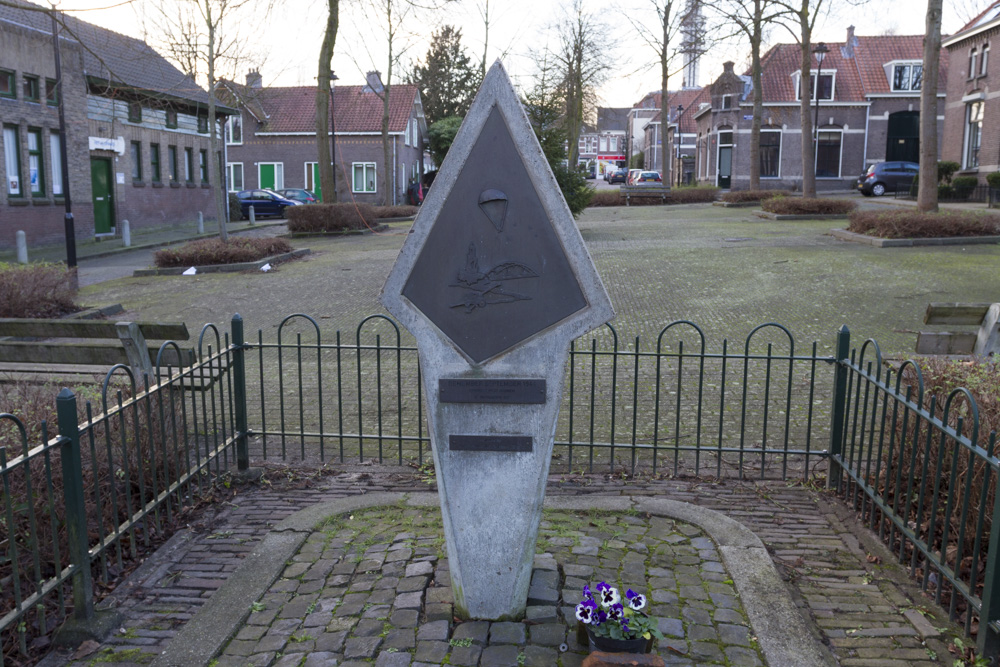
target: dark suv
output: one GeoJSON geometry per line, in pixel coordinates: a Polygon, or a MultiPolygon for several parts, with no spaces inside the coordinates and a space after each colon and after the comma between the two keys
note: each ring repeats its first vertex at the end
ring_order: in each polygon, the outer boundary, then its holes
{"type": "Polygon", "coordinates": [[[873,165],[857,179],[857,187],[864,196],[881,196],[888,192],[895,192],[900,189],[909,189],[914,179],[919,174],[919,164],[911,162],[882,162],[873,165]]]}
{"type": "Polygon", "coordinates": [[[628,170],[624,168],[619,168],[611,174],[608,180],[609,184],[624,183],[627,181],[628,170]]]}

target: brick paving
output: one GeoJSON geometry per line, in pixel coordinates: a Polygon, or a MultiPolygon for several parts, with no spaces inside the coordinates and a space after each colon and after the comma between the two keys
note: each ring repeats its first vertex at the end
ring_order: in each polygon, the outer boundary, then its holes
{"type": "MultiPolygon", "coordinates": [[[[851,526],[851,516],[841,500],[812,488],[782,484],[683,479],[634,482],[591,476],[552,476],[548,494],[658,495],[719,510],[744,524],[761,538],[815,631],[843,666],[886,667],[947,664],[947,634],[959,632],[915,588],[900,580],[887,555],[851,526]]],[[[318,532],[299,555],[323,566],[295,561],[266,599],[227,652],[237,664],[250,664],[235,656],[248,641],[256,648],[271,629],[279,627],[274,652],[296,653],[286,646],[318,641],[310,628],[322,626],[333,644],[298,647],[343,657],[342,665],[370,658],[379,666],[438,664],[447,657],[451,664],[516,665],[522,652],[524,664],[550,664],[554,638],[562,635],[571,647],[580,650],[563,618],[536,609],[528,623],[500,625],[496,642],[489,628],[474,624],[448,625],[449,597],[440,537],[411,537],[386,527],[393,535],[368,543],[354,574],[339,572],[334,558],[320,558],[327,546],[346,534],[318,532]],[[328,569],[324,594],[319,573],[328,569]],[[477,648],[479,664],[471,659],[477,648]]],[[[428,492],[428,485],[404,469],[350,468],[305,488],[269,487],[248,490],[208,509],[202,517],[172,539],[117,592],[116,599],[125,618],[123,631],[91,654],[74,661],[69,654],[52,652],[43,665],[88,664],[95,659],[142,665],[152,659],[205,602],[274,523],[296,511],[324,500],[380,490],[428,492]]],[[[716,601],[696,617],[698,605],[662,617],[668,625],[668,664],[759,664],[747,654],[702,656],[692,663],[693,646],[704,635],[716,633],[715,646],[725,649],[742,623],[726,623],[716,601]]],[[[548,527],[541,542],[541,574],[562,558],[563,584],[572,591],[588,576],[572,567],[571,557],[587,568],[588,553],[572,554],[567,533],[635,530],[630,516],[603,521],[596,527],[548,527]]],[[[688,534],[686,543],[698,551],[700,587],[723,585],[704,538],[688,534]]],[[[667,586],[669,575],[649,578],[655,605],[677,605],[668,592],[681,592],[680,571],[674,564],[673,586],[667,586]]],[[[557,656],[567,665],[583,655],[570,650],[557,656]]],[[[657,527],[646,534],[657,539],[671,534],[657,527]]],[[[289,657],[276,658],[272,664],[300,664],[289,657]]],[[[355,564],[356,557],[339,560],[340,568],[355,564]]],[[[699,588],[693,583],[683,584],[686,594],[699,588]]],[[[307,657],[305,664],[334,664],[307,657]]],[[[593,563],[595,577],[602,571],[599,563],[593,563]]]]}

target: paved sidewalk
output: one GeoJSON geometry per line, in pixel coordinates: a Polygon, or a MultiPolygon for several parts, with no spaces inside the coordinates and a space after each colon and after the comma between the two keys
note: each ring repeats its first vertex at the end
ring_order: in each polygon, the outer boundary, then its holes
{"type": "MultiPolygon", "coordinates": [[[[853,519],[843,502],[823,492],[800,486],[700,480],[624,481],[595,476],[551,476],[548,497],[589,495],[654,496],[714,509],[742,523],[763,541],[813,634],[828,648],[841,665],[863,667],[948,664],[947,633],[959,632],[934,605],[907,582],[884,549],[850,528],[853,519]]],[[[248,664],[249,646],[270,635],[275,656],[298,652],[296,645],[319,641],[320,634],[342,633],[343,645],[298,647],[343,656],[349,639],[379,638],[374,665],[416,664],[416,645],[408,650],[408,640],[433,642],[420,657],[442,651],[467,655],[480,648],[480,664],[505,664],[481,661],[491,647],[516,647],[518,656],[552,655],[541,649],[558,649],[558,644],[541,642],[538,627],[546,626],[578,652],[564,615],[556,623],[516,624],[499,628],[500,637],[519,641],[490,643],[489,628],[448,624],[447,605],[447,577],[439,539],[416,529],[395,530],[385,518],[365,514],[367,524],[384,526],[385,533],[362,538],[361,561],[383,562],[351,575],[335,572],[335,560],[317,557],[330,549],[346,548],[351,528],[335,523],[315,534],[293,562],[326,561],[315,573],[330,566],[330,574],[313,580],[301,563],[285,573],[221,659],[228,664],[248,664]],[[366,598],[351,621],[335,620],[331,600],[352,595],[395,597],[410,592],[397,589],[418,583],[425,593],[415,622],[412,609],[405,615],[383,607],[364,618],[382,600],[366,598]],[[405,585],[407,566],[429,563],[432,571],[405,585]],[[406,559],[389,560],[390,552],[405,552],[406,559]],[[418,629],[439,622],[421,638],[418,629]],[[390,635],[402,645],[385,645],[390,635]],[[291,600],[292,586],[303,601],[291,600]]],[[[271,474],[273,480],[285,475],[292,482],[242,490],[226,502],[211,506],[200,519],[173,537],[114,593],[111,601],[124,613],[124,631],[76,662],[66,653],[52,653],[41,663],[50,666],[112,660],[121,664],[145,664],[160,654],[278,522],[300,510],[334,499],[387,490],[427,494],[428,486],[408,468],[332,466],[342,471],[325,478],[305,479],[301,472],[271,474]]],[[[742,610],[713,604],[711,611],[689,603],[666,621],[668,664],[757,664],[756,641],[745,647],[733,640],[740,632],[742,610]],[[708,643],[724,654],[710,663],[687,653],[709,629],[719,637],[708,643]],[[725,653],[737,647],[748,651],[739,662],[725,653]]],[[[567,569],[565,537],[582,543],[584,538],[615,540],[614,532],[646,530],[627,514],[619,521],[585,522],[551,516],[540,550],[558,562],[563,553],[562,603],[573,602],[585,570],[567,569]]],[[[710,544],[680,524],[644,532],[660,544],[676,539],[683,548],[679,555],[697,560],[700,582],[691,586],[710,594],[709,586],[726,586],[710,544]]],[[[657,605],[680,605],[678,570],[671,581],[651,582],[650,592],[676,593],[679,600],[653,599],[657,605]]],[[[589,554],[574,554],[578,566],[600,572],[601,564],[582,562],[589,554]]],[[[649,572],[659,574],[678,568],[648,563],[649,572]]],[[[558,655],[568,666],[579,654],[570,650],[558,655]]],[[[352,641],[351,647],[366,647],[366,641],[352,641]]]]}

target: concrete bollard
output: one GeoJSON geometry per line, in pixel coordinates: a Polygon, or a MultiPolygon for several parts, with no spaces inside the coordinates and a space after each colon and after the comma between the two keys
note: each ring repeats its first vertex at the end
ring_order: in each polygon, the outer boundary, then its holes
{"type": "Polygon", "coordinates": [[[197,219],[197,233],[200,235],[204,234],[204,219],[203,212],[199,211],[197,219]]]}
{"type": "Polygon", "coordinates": [[[16,234],[17,261],[22,264],[28,264],[28,255],[26,239],[26,235],[23,230],[19,230],[16,234]]]}
{"type": "Polygon", "coordinates": [[[130,224],[128,220],[124,219],[122,222],[122,238],[124,247],[131,247],[130,224]]]}
{"type": "Polygon", "coordinates": [[[255,210],[253,205],[252,204],[249,208],[249,224],[254,226],[255,222],[255,210]]]}

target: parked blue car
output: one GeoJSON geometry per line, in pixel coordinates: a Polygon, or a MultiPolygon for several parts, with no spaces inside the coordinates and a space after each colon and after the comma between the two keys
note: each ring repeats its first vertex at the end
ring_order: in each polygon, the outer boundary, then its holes
{"type": "Polygon", "coordinates": [[[271,215],[281,218],[285,216],[285,209],[290,206],[302,205],[302,203],[282,196],[271,190],[258,189],[238,192],[237,197],[240,203],[242,217],[248,220],[250,205],[254,207],[255,217],[271,215]]]}

